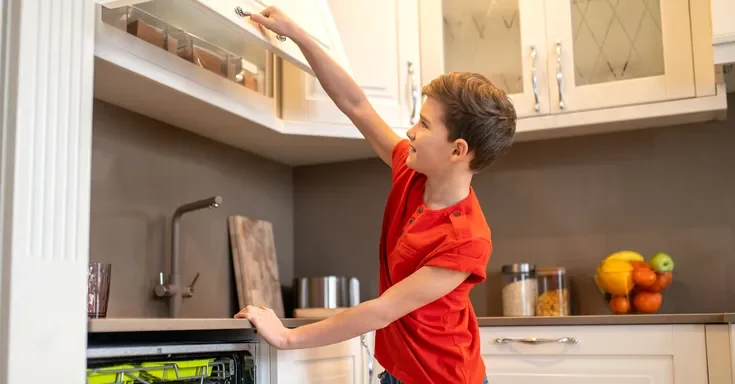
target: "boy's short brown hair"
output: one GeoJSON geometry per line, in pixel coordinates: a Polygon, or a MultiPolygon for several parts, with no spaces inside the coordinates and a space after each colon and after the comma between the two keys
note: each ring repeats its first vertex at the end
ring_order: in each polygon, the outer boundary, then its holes
{"type": "Polygon", "coordinates": [[[479,73],[459,72],[454,72],[439,76],[423,88],[423,95],[431,97],[439,101],[443,107],[443,121],[448,130],[448,140],[453,141],[459,138],[464,139],[468,144],[468,151],[475,154],[470,164],[470,170],[477,172],[490,165],[511,147],[516,127],[516,112],[511,100],[502,89],[497,88],[489,79],[479,73]]]}

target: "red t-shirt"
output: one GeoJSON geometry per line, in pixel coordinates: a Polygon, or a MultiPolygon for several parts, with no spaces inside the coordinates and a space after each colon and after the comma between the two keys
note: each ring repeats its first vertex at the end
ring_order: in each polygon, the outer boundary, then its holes
{"type": "Polygon", "coordinates": [[[380,248],[379,292],[382,293],[423,266],[437,266],[471,273],[467,280],[447,295],[404,316],[382,329],[376,331],[375,357],[382,367],[405,384],[481,384],[485,376],[485,366],[480,354],[479,328],[469,297],[470,288],[486,278],[486,267],[492,249],[490,231],[472,187],[467,198],[452,206],[437,210],[428,209],[423,200],[426,177],[407,167],[405,162],[409,151],[408,140],[402,140],[392,151],[392,187],[385,206],[380,248]]]}

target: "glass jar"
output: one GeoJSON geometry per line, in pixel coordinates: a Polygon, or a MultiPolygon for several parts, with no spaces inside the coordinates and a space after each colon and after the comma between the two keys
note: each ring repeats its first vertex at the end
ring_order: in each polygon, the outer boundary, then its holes
{"type": "Polygon", "coordinates": [[[502,266],[502,273],[503,285],[502,292],[503,316],[509,316],[518,317],[535,315],[537,294],[538,294],[535,265],[526,263],[506,265],[502,266]]]}
{"type": "Polygon", "coordinates": [[[544,268],[538,268],[536,272],[538,283],[538,294],[536,312],[537,316],[570,316],[570,299],[566,269],[562,267],[546,267],[544,268]]]}

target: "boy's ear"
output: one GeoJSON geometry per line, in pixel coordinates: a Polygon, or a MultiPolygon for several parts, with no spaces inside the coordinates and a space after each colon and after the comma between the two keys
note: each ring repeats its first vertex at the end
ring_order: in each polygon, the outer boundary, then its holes
{"type": "Polygon", "coordinates": [[[467,156],[469,151],[468,144],[465,140],[460,138],[454,141],[454,147],[452,155],[453,160],[460,160],[467,156]]]}

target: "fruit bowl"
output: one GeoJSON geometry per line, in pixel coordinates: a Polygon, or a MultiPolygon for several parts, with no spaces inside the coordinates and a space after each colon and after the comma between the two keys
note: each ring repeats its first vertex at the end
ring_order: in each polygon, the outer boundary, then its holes
{"type": "Polygon", "coordinates": [[[663,300],[663,293],[672,282],[674,263],[670,256],[664,253],[656,253],[648,262],[638,253],[631,251],[620,251],[606,257],[599,265],[594,276],[595,283],[606,301],[608,307],[614,314],[647,314],[656,313],[661,307],[663,300]]]}

